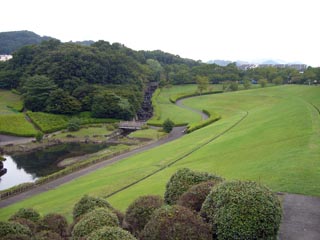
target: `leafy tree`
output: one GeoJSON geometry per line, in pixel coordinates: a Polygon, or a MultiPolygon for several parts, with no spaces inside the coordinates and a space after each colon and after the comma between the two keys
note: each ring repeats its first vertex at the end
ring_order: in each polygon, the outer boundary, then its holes
{"type": "Polygon", "coordinates": [[[258,82],[262,88],[266,87],[266,86],[268,82],[266,79],[260,79],[258,82]]]}
{"type": "Polygon", "coordinates": [[[171,130],[172,130],[174,126],[174,122],[172,120],[168,119],[166,119],[163,124],[163,130],[167,133],[171,132],[171,130]]]}
{"type": "Polygon", "coordinates": [[[232,82],[231,81],[230,86],[231,91],[237,91],[238,89],[238,83],[236,82],[232,82]]]}
{"type": "Polygon", "coordinates": [[[39,142],[43,139],[44,135],[41,131],[38,131],[35,137],[37,142],[39,142]]]}
{"type": "Polygon", "coordinates": [[[251,83],[249,79],[245,79],[243,82],[243,85],[245,89],[250,89],[251,87],[251,83]]]}
{"type": "Polygon", "coordinates": [[[207,90],[209,85],[209,81],[208,77],[202,76],[197,76],[196,78],[197,88],[200,94],[200,96],[203,92],[203,91],[207,90]]]}
{"type": "Polygon", "coordinates": [[[79,118],[74,117],[70,119],[68,123],[67,129],[72,132],[74,131],[78,131],[79,130],[81,126],[81,122],[79,118]]]}
{"type": "Polygon", "coordinates": [[[280,76],[277,77],[272,80],[272,82],[276,85],[281,85],[283,82],[283,78],[280,76]]]}
{"type": "Polygon", "coordinates": [[[73,114],[79,112],[81,108],[81,104],[80,103],[77,99],[72,96],[71,97],[68,93],[61,89],[58,89],[51,92],[47,101],[46,102],[46,111],[51,113],[64,114],[73,114]]]}
{"type": "Polygon", "coordinates": [[[45,76],[35,75],[37,76],[30,77],[26,79],[23,85],[22,89],[25,107],[33,111],[41,111],[45,110],[46,104],[47,99],[52,91],[56,89],[57,87],[51,79],[45,76]]]}

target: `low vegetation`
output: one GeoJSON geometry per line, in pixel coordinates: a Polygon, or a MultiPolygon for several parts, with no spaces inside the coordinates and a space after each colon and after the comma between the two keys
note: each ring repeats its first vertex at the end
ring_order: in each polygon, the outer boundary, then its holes
{"type": "Polygon", "coordinates": [[[20,113],[15,113],[17,114],[6,114],[0,115],[0,133],[3,134],[13,135],[17,136],[28,137],[33,137],[37,134],[37,130],[35,129],[31,123],[26,120],[24,114],[20,113]]]}

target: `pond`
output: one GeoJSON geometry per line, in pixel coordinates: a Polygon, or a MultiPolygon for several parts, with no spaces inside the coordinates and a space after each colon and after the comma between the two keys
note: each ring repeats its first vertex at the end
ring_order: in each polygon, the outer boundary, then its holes
{"type": "Polygon", "coordinates": [[[7,168],[7,173],[0,177],[0,191],[22,183],[29,182],[34,182],[37,178],[41,177],[46,176],[62,169],[57,166],[60,161],[67,158],[74,157],[96,152],[109,146],[106,144],[97,144],[75,143],[64,143],[66,144],[61,144],[44,149],[33,152],[9,156],[7,155],[3,156],[7,159],[3,162],[4,168],[7,168]]]}

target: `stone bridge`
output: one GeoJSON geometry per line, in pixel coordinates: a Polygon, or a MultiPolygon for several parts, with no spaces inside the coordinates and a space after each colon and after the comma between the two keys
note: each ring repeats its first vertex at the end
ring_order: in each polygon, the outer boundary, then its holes
{"type": "Polygon", "coordinates": [[[119,128],[122,129],[138,130],[142,128],[143,124],[144,126],[146,122],[144,121],[121,121],[119,124],[119,128]]]}

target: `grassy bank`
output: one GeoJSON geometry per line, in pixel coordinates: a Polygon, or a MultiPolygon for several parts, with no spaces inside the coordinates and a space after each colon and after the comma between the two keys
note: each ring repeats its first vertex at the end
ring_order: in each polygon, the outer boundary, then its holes
{"type": "Polygon", "coordinates": [[[182,167],[187,167],[195,170],[212,172],[229,179],[253,180],[266,184],[275,191],[279,191],[320,196],[319,180],[320,156],[320,120],[319,113],[316,107],[320,108],[320,88],[305,86],[282,86],[277,87],[203,96],[185,100],[184,104],[191,107],[215,112],[221,115],[222,119],[215,123],[202,128],[171,143],[163,145],[151,150],[138,154],[90,174],[74,180],[57,188],[2,209],[0,215],[0,219],[5,219],[19,208],[32,206],[42,213],[55,212],[61,213],[71,219],[72,206],[82,195],[87,194],[99,196],[106,196],[152,173],[157,173],[133,186],[107,199],[115,206],[123,210],[136,198],[141,195],[152,194],[163,194],[165,185],[172,173],[182,167]]]}

